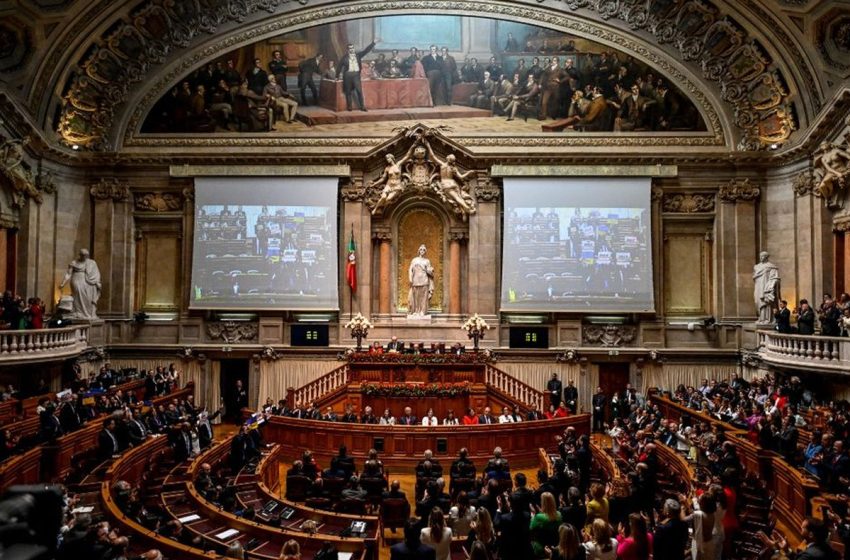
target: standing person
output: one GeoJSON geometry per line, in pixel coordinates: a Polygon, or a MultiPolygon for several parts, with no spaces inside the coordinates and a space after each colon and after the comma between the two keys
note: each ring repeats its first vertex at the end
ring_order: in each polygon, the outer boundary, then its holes
{"type": "Polygon", "coordinates": [[[436,560],[449,560],[451,556],[452,529],[446,526],[444,514],[440,508],[434,507],[430,513],[428,522],[428,526],[421,530],[421,543],[433,547],[436,552],[436,560]]]}
{"type": "Polygon", "coordinates": [[[324,54],[318,53],[312,58],[302,61],[299,65],[298,86],[300,90],[301,100],[302,105],[318,104],[319,97],[317,88],[314,79],[314,75],[321,74],[321,65],[324,59],[324,54]],[[312,94],[312,103],[307,103],[306,91],[308,87],[312,94]]]}
{"type": "Polygon", "coordinates": [[[390,560],[436,560],[435,551],[432,547],[422,544],[419,522],[417,518],[411,518],[406,522],[404,530],[404,542],[393,545],[390,550],[390,560]]]}
{"type": "Polygon", "coordinates": [[[716,503],[713,497],[708,493],[704,493],[700,497],[695,505],[695,509],[693,513],[684,520],[693,524],[693,535],[692,554],[694,560],[714,560],[716,556],[715,548],[718,542],[714,539],[716,507],[716,503]]]}
{"type": "Polygon", "coordinates": [[[456,82],[458,78],[458,68],[457,63],[454,57],[450,55],[447,47],[443,47],[441,50],[441,56],[442,60],[441,67],[441,72],[446,94],[445,105],[452,105],[453,95],[453,86],[456,82]]]}
{"type": "Polygon", "coordinates": [[[356,97],[360,107],[361,111],[367,111],[362,90],[361,78],[362,60],[381,40],[377,39],[372,42],[364,49],[358,52],[355,49],[354,45],[350,44],[347,47],[347,54],[340,59],[338,66],[338,74],[342,76],[343,80],[343,90],[345,94],[347,108],[348,112],[352,110],[352,99],[356,97]]]}
{"type": "Polygon", "coordinates": [[[248,82],[248,86],[251,91],[258,95],[262,95],[265,87],[268,82],[268,73],[261,68],[261,59],[255,59],[253,68],[247,73],[245,78],[248,82]]]}
{"type": "Polygon", "coordinates": [[[805,335],[810,335],[814,334],[814,330],[815,314],[809,303],[806,299],[801,299],[798,314],[797,326],[798,330],[798,334],[805,335]]]}
{"type": "Polygon", "coordinates": [[[602,431],[605,420],[606,411],[608,399],[606,395],[602,391],[602,387],[597,387],[597,390],[592,399],[593,413],[593,427],[594,431],[602,431]]]}
{"type": "Polygon", "coordinates": [[[443,59],[438,52],[436,45],[430,45],[429,49],[429,53],[422,57],[421,62],[429,82],[433,105],[437,105],[442,104],[443,99],[442,92],[444,82],[444,78],[442,72],[443,59]]]}
{"type": "Polygon", "coordinates": [[[572,414],[576,414],[577,412],[578,391],[574,384],[573,380],[569,380],[567,386],[563,389],[564,400],[567,406],[570,410],[572,414]]]}
{"type": "Polygon", "coordinates": [[[280,50],[275,50],[273,53],[273,59],[268,63],[270,77],[274,76],[277,82],[285,92],[287,89],[286,77],[288,70],[288,65],[280,50]]]}
{"type": "Polygon", "coordinates": [[[549,393],[550,403],[556,410],[559,406],[561,401],[562,383],[558,378],[558,374],[553,371],[551,378],[547,384],[547,392],[549,393]]]}
{"type": "Polygon", "coordinates": [[[776,330],[780,333],[786,334],[791,333],[790,316],[790,311],[787,307],[787,300],[780,300],[778,309],[774,311],[774,315],[776,322],[776,330]]]}
{"type": "Polygon", "coordinates": [[[536,558],[541,558],[545,556],[545,547],[552,547],[556,545],[558,541],[558,528],[561,523],[561,515],[556,506],[555,499],[552,493],[544,492],[541,496],[541,504],[539,512],[534,515],[530,523],[530,528],[532,540],[532,546],[536,558]]]}
{"type": "Polygon", "coordinates": [[[688,526],[681,518],[681,505],[675,499],[666,499],[662,511],[662,520],[657,524],[653,537],[653,560],[681,560],[687,548],[689,536],[688,526]]]}

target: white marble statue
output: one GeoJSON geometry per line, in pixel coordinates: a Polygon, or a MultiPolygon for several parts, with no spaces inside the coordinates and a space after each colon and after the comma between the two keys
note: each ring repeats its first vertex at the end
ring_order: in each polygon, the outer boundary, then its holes
{"type": "Polygon", "coordinates": [[[769,325],[773,323],[774,319],[773,311],[779,299],[779,285],[780,277],[778,267],[769,261],[769,253],[763,250],[759,256],[759,262],[755,265],[753,270],[754,288],[754,299],[758,314],[757,324],[762,325],[769,325]]]}
{"type": "Polygon", "coordinates": [[[408,302],[409,308],[408,312],[409,316],[422,317],[428,315],[429,302],[434,290],[434,269],[429,259],[425,257],[426,251],[425,245],[421,245],[418,250],[418,255],[411,260],[409,271],[409,277],[410,285],[408,302]]]}
{"type": "Polygon", "coordinates": [[[101,292],[101,277],[99,269],[95,261],[89,258],[89,250],[81,249],[79,253],[79,258],[71,262],[65,275],[59,286],[60,291],[70,279],[73,301],[73,312],[70,317],[82,319],[97,319],[96,308],[101,292]]]}

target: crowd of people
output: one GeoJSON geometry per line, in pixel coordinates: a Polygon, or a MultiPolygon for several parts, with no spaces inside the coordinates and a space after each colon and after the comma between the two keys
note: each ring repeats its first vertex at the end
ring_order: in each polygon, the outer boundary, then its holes
{"type": "Polygon", "coordinates": [[[820,336],[845,337],[850,336],[850,294],[844,292],[834,299],[831,294],[825,293],[817,309],[813,308],[807,299],[801,299],[798,306],[790,311],[787,300],[780,300],[774,314],[776,325],[776,330],[781,333],[788,334],[815,335],[817,327],[820,336]]]}
{"type": "Polygon", "coordinates": [[[6,290],[0,300],[0,328],[12,330],[37,329],[44,328],[45,304],[39,297],[33,297],[26,299],[22,296],[14,294],[11,290],[6,290]]]}

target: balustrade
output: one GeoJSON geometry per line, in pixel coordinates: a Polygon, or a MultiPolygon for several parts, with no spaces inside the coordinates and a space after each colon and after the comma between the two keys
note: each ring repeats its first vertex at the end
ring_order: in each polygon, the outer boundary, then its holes
{"type": "Polygon", "coordinates": [[[760,357],[766,362],[788,366],[795,366],[817,370],[850,372],[850,339],[846,338],[785,334],[769,331],[758,331],[760,357]]]}
{"type": "Polygon", "coordinates": [[[6,330],[0,331],[0,361],[7,362],[28,362],[53,359],[73,356],[86,349],[89,331],[89,325],[74,325],[67,327],[52,329],[22,330],[6,330]]]}

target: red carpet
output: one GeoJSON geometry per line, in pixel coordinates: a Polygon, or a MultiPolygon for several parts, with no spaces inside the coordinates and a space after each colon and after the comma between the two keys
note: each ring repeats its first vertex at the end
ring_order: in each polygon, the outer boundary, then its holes
{"type": "Polygon", "coordinates": [[[310,126],[332,124],[355,123],[400,120],[420,120],[429,119],[434,120],[460,118],[491,117],[490,111],[462,106],[453,105],[432,107],[370,110],[365,112],[359,110],[340,112],[336,112],[316,106],[298,107],[297,119],[310,126]]]}

